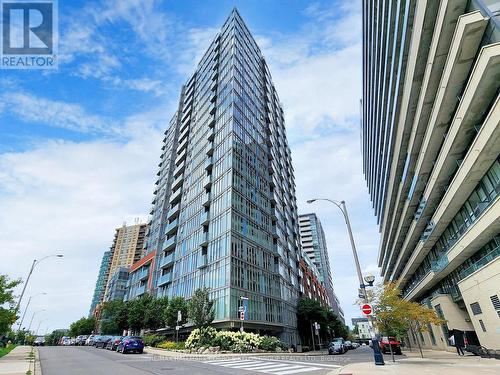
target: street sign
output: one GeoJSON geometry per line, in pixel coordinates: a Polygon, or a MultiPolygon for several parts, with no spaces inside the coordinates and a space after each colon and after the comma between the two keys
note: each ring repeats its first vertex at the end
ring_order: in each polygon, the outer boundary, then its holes
{"type": "Polygon", "coordinates": [[[182,313],[179,309],[177,316],[177,322],[181,322],[182,320],[182,313]]]}
{"type": "Polygon", "coordinates": [[[246,312],[242,311],[240,313],[240,320],[243,320],[241,321],[245,320],[245,313],[246,312]]]}
{"type": "Polygon", "coordinates": [[[365,304],[363,305],[362,305],[361,309],[364,315],[368,315],[367,316],[372,314],[372,306],[369,304],[365,304]]]}
{"type": "Polygon", "coordinates": [[[239,306],[238,310],[240,313],[245,311],[245,310],[244,306],[239,306]]]}
{"type": "Polygon", "coordinates": [[[179,331],[181,327],[182,326],[177,325],[175,328],[176,331],[179,331]]]}

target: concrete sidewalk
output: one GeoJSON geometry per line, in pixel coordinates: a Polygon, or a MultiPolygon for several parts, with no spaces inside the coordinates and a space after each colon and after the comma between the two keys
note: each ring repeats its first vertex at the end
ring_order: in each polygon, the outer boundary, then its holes
{"type": "Polygon", "coordinates": [[[0,375],[26,375],[30,371],[33,375],[33,364],[34,360],[30,359],[30,354],[32,350],[32,346],[18,346],[9,353],[0,359],[0,375]]]}
{"type": "Polygon", "coordinates": [[[405,352],[406,357],[395,356],[396,362],[392,362],[390,355],[384,355],[385,366],[378,366],[371,362],[356,363],[347,365],[338,370],[330,372],[329,375],[340,375],[344,374],[361,375],[377,374],[433,375],[437,374],[442,375],[469,375],[472,373],[475,375],[487,375],[500,374],[500,361],[493,359],[487,359],[469,354],[462,356],[452,353],[441,351],[423,350],[424,358],[421,359],[419,351],[405,352]]]}

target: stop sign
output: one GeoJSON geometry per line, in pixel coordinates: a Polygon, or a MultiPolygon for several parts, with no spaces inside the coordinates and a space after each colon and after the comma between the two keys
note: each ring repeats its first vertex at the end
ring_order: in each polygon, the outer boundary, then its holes
{"type": "Polygon", "coordinates": [[[366,304],[362,305],[361,309],[364,315],[371,315],[372,313],[372,306],[369,304],[366,304]]]}

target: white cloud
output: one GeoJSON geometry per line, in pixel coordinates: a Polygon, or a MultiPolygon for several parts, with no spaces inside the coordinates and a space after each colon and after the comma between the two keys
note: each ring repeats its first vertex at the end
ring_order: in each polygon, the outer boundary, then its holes
{"type": "Polygon", "coordinates": [[[0,113],[6,111],[16,116],[25,122],[41,123],[50,126],[87,133],[103,133],[112,134],[117,132],[116,124],[112,120],[87,113],[80,105],[51,100],[18,91],[0,95],[1,101],[4,107],[0,107],[0,113]]]}

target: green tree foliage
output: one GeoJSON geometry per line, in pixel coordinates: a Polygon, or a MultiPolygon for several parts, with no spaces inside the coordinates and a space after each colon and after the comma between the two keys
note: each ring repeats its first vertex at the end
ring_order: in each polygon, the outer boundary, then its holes
{"type": "Polygon", "coordinates": [[[90,317],[88,318],[82,317],[82,318],[76,321],[70,325],[70,329],[69,332],[70,336],[75,337],[81,335],[89,335],[94,331],[95,327],[96,321],[94,317],[90,317]]]}
{"type": "Polygon", "coordinates": [[[105,334],[121,334],[124,330],[128,329],[128,314],[127,303],[122,301],[116,300],[107,302],[103,305],[100,326],[100,333],[105,334]]]}
{"type": "MultiPolygon", "coordinates": [[[[303,342],[308,342],[312,344],[312,339],[311,334],[312,324],[316,323],[320,324],[320,335],[324,341],[329,340],[334,337],[342,337],[347,338],[349,334],[348,328],[343,324],[332,310],[322,306],[320,302],[309,298],[300,298],[298,302],[297,311],[298,330],[303,342]]],[[[318,338],[315,335],[315,340],[318,338]]]]}
{"type": "Polygon", "coordinates": [[[142,328],[151,328],[146,326],[146,312],[148,307],[151,303],[153,299],[152,295],[147,294],[143,294],[138,298],[127,302],[128,312],[128,324],[129,328],[138,333],[142,328]]]}
{"type": "Polygon", "coordinates": [[[165,313],[165,317],[166,325],[170,327],[174,327],[177,325],[178,311],[181,311],[182,319],[180,323],[182,325],[187,321],[188,313],[188,304],[184,297],[179,296],[173,298],[169,303],[165,313]]]}
{"type": "Polygon", "coordinates": [[[209,289],[205,287],[204,288],[200,288],[195,291],[189,303],[188,308],[188,314],[190,319],[194,324],[196,328],[200,328],[205,327],[211,324],[215,317],[215,312],[213,302],[209,297],[209,289]]]}
{"type": "Polygon", "coordinates": [[[15,303],[13,293],[14,288],[21,283],[21,280],[10,280],[8,276],[0,274],[0,334],[9,332],[11,326],[17,319],[17,313],[14,306],[15,303]]]}
{"type": "Polygon", "coordinates": [[[149,300],[146,305],[144,326],[152,330],[155,330],[164,326],[165,322],[165,315],[169,305],[168,297],[162,297],[149,300]]]}

